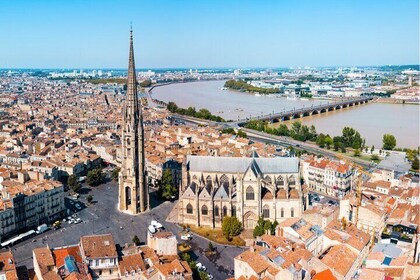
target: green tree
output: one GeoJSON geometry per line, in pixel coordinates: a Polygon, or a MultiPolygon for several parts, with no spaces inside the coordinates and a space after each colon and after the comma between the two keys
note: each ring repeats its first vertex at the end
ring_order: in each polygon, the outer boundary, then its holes
{"type": "Polygon", "coordinates": [[[199,271],[199,279],[202,280],[209,280],[209,277],[207,273],[203,271],[199,271]]]}
{"type": "Polygon", "coordinates": [[[371,149],[371,153],[373,153],[375,149],[374,145],[372,145],[371,149]]]}
{"type": "Polygon", "coordinates": [[[242,230],[242,223],[239,221],[237,217],[232,217],[226,216],[223,218],[222,225],[222,230],[224,235],[227,240],[231,240],[234,236],[236,236],[240,234],[242,230]]]}
{"type": "Polygon", "coordinates": [[[178,106],[173,102],[169,102],[167,105],[167,109],[171,112],[173,113],[177,112],[178,108],[178,106]]]}
{"type": "Polygon", "coordinates": [[[161,181],[159,183],[159,195],[164,199],[169,199],[173,196],[176,196],[178,193],[178,189],[175,185],[172,174],[172,171],[169,169],[165,169],[163,172],[161,181]]]}
{"type": "Polygon", "coordinates": [[[419,158],[416,156],[412,162],[412,169],[415,170],[419,170],[419,158]]]}
{"type": "Polygon", "coordinates": [[[333,143],[334,143],[332,138],[328,135],[327,135],[324,140],[325,145],[327,149],[330,149],[331,145],[333,145],[333,143]]]}
{"type": "Polygon", "coordinates": [[[273,224],[271,221],[267,220],[264,220],[261,216],[258,220],[257,224],[253,231],[253,235],[255,239],[257,236],[261,236],[265,234],[266,232],[270,232],[272,235],[275,234],[275,230],[278,224],[278,223],[276,220],[273,224]]]}
{"type": "Polygon", "coordinates": [[[72,191],[76,193],[80,192],[81,186],[79,182],[78,179],[75,175],[71,175],[68,177],[67,184],[72,191]]]}
{"type": "Polygon", "coordinates": [[[118,181],[118,180],[120,169],[121,168],[118,167],[114,168],[111,174],[111,176],[112,180],[117,181],[118,181]]]}
{"type": "Polygon", "coordinates": [[[358,149],[355,149],[354,152],[353,156],[354,155],[356,157],[360,157],[361,153],[362,152],[358,149]]]}
{"type": "Polygon", "coordinates": [[[383,137],[383,149],[386,150],[393,150],[396,146],[396,140],[395,136],[394,136],[390,134],[384,134],[383,137]]]}
{"type": "Polygon", "coordinates": [[[237,133],[237,137],[238,136],[242,138],[247,138],[247,134],[241,130],[239,129],[237,133]]]}
{"type": "Polygon", "coordinates": [[[135,234],[132,240],[132,241],[137,247],[140,243],[140,240],[138,236],[136,235],[135,234]]]}
{"type": "Polygon", "coordinates": [[[213,242],[209,242],[208,247],[208,249],[211,253],[212,252],[214,251],[214,247],[212,243],[213,242]]]}
{"type": "Polygon", "coordinates": [[[361,147],[362,143],[362,139],[359,132],[354,129],[350,127],[344,127],[342,133],[342,137],[343,143],[345,146],[346,147],[351,147],[354,149],[362,148],[361,147]]]}
{"type": "Polygon", "coordinates": [[[92,203],[93,199],[93,196],[89,194],[87,197],[87,199],[88,203],[92,203]]]}
{"type": "Polygon", "coordinates": [[[104,177],[102,169],[98,168],[99,169],[95,169],[88,171],[86,182],[91,186],[97,186],[103,183],[104,179],[104,177]]]}
{"type": "Polygon", "coordinates": [[[319,147],[324,148],[325,146],[325,140],[326,136],[322,133],[318,135],[317,140],[316,142],[319,147]]]}
{"type": "Polygon", "coordinates": [[[143,87],[150,87],[152,83],[150,79],[146,79],[148,80],[145,80],[141,82],[140,81],[140,86],[143,87]]]}

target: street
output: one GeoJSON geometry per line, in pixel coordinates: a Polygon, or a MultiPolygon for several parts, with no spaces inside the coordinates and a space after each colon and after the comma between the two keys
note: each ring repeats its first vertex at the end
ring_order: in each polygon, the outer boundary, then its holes
{"type": "MultiPolygon", "coordinates": [[[[18,244],[12,247],[13,252],[17,266],[25,266],[28,268],[33,268],[32,251],[35,248],[48,246],[51,248],[78,244],[81,236],[86,235],[111,233],[116,244],[118,244],[122,247],[127,243],[132,243],[133,236],[137,235],[143,245],[147,240],[147,228],[152,220],[157,220],[168,230],[176,234],[179,243],[181,242],[180,235],[181,227],[173,223],[167,222],[166,219],[176,202],[165,202],[161,203],[155,200],[154,192],[152,192],[151,201],[153,206],[152,210],[146,213],[135,216],[131,216],[120,212],[117,209],[118,188],[116,182],[109,182],[96,187],[88,188],[84,187],[82,196],[76,201],[66,197],[65,201],[67,210],[69,208],[72,215],[74,212],[77,217],[82,219],[82,222],[78,224],[69,224],[66,222],[62,222],[62,228],[57,230],[50,230],[18,244]],[[87,206],[86,196],[90,194],[93,196],[93,205],[87,206]],[[76,203],[82,206],[82,210],[78,211],[75,206],[76,203]]],[[[217,251],[216,255],[209,260],[204,253],[208,246],[209,241],[195,234],[190,243],[195,261],[200,262],[207,267],[207,271],[217,279],[225,279],[232,275],[234,265],[233,260],[235,256],[241,253],[245,249],[233,247],[226,247],[222,245],[213,244],[217,251]]]]}

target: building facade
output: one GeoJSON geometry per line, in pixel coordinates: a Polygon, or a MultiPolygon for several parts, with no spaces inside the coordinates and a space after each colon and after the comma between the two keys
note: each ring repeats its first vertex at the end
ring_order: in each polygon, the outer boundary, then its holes
{"type": "Polygon", "coordinates": [[[57,181],[49,180],[36,180],[34,176],[30,177],[27,173],[19,173],[18,178],[5,180],[0,183],[0,241],[3,241],[15,234],[35,228],[44,223],[50,224],[60,218],[64,213],[65,208],[64,199],[65,194],[63,184],[57,181]]]}
{"type": "Polygon", "coordinates": [[[245,229],[252,229],[256,226],[259,216],[265,219],[281,221],[291,217],[300,217],[306,205],[306,200],[301,187],[299,175],[299,158],[259,158],[255,153],[252,157],[222,157],[200,156],[187,156],[183,169],[183,180],[179,205],[179,222],[200,226],[221,227],[223,216],[236,216],[243,224],[245,229]]]}
{"type": "Polygon", "coordinates": [[[310,189],[331,196],[341,198],[351,191],[356,178],[354,170],[351,166],[341,161],[332,161],[325,158],[321,159],[313,158],[312,157],[302,161],[302,169],[301,171],[303,179],[310,189]]]}
{"type": "Polygon", "coordinates": [[[121,136],[122,148],[122,159],[121,170],[119,176],[119,210],[131,214],[137,214],[145,211],[149,209],[149,194],[146,181],[145,170],[144,139],[143,121],[141,107],[138,99],[137,90],[137,84],[135,68],[132,31],[130,31],[130,41],[129,62],[127,84],[127,91],[123,114],[122,137],[121,136]]]}

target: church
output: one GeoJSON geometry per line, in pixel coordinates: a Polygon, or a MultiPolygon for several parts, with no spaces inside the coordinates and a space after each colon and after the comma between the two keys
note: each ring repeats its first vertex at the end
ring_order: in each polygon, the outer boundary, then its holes
{"type": "Polygon", "coordinates": [[[245,229],[253,229],[256,225],[259,217],[280,222],[288,218],[301,216],[306,204],[306,197],[303,193],[300,181],[299,170],[299,159],[295,157],[260,158],[254,151],[252,157],[224,157],[198,156],[188,155],[183,165],[182,176],[183,180],[178,208],[179,222],[183,224],[192,224],[198,226],[208,226],[214,228],[221,228],[223,216],[236,216],[242,223],[245,229]]]}

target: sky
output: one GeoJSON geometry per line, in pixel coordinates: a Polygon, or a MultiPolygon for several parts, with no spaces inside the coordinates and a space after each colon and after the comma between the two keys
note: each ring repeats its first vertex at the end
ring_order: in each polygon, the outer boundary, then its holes
{"type": "Polygon", "coordinates": [[[152,68],[273,67],[398,65],[419,63],[419,0],[279,0],[275,1],[259,0],[250,1],[244,0],[153,0],[145,1],[75,0],[69,1],[59,0],[2,0],[0,7],[0,68],[126,68],[128,63],[128,50],[130,21],[133,27],[136,68],[152,68]]]}

